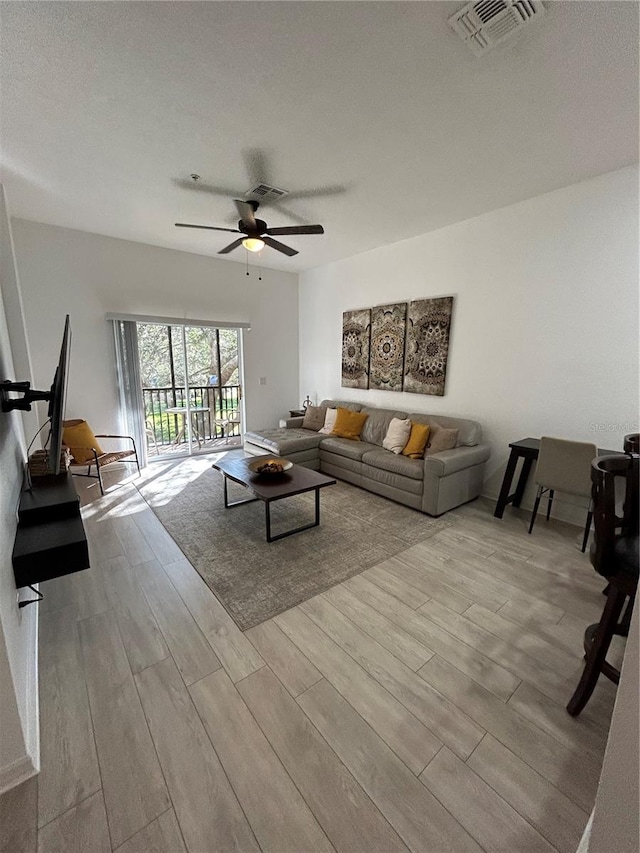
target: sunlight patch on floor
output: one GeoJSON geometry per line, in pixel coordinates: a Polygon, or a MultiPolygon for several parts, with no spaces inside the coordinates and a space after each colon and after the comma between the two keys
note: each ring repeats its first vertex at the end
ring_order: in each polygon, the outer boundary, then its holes
{"type": "Polygon", "coordinates": [[[158,505],[163,505],[170,502],[174,498],[190,483],[196,480],[220,458],[228,451],[224,450],[220,452],[208,454],[204,457],[193,457],[182,460],[175,460],[168,464],[158,463],[148,467],[143,474],[139,484],[144,484],[149,493],[153,495],[158,505]],[[173,476],[169,480],[165,475],[173,468],[173,476]]]}

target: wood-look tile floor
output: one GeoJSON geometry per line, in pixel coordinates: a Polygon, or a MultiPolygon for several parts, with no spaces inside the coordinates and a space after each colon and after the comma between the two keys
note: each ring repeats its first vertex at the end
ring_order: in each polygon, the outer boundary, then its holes
{"type": "Polygon", "coordinates": [[[508,510],[503,521],[494,520],[490,503],[480,500],[446,515],[453,526],[243,635],[185,558],[131,484],[115,488],[102,498],[80,480],[93,569],[43,584],[40,625],[41,774],[0,799],[3,853],[145,853],[360,851],[432,853],[476,851],[556,851],[574,853],[593,803],[615,694],[614,686],[603,678],[583,715],[573,720],[564,709],[582,670],[582,635],[586,625],[600,618],[603,584],[579,550],[580,530],[565,524],[538,522],[532,536],[526,535],[527,514],[508,510]]]}

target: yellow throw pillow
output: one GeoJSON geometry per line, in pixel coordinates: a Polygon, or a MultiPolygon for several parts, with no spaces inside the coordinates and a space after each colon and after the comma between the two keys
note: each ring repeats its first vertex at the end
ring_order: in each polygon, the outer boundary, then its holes
{"type": "Polygon", "coordinates": [[[412,422],[410,435],[407,443],[402,451],[402,455],[415,459],[422,458],[428,441],[430,428],[429,425],[412,422]]]}
{"type": "Polygon", "coordinates": [[[353,440],[360,440],[360,435],[365,422],[369,415],[338,407],[337,412],[336,421],[331,434],[337,436],[353,440]]]}
{"type": "Polygon", "coordinates": [[[65,421],[63,425],[63,444],[67,446],[74,460],[78,464],[87,464],[94,461],[93,448],[99,456],[103,453],[92,430],[85,420],[76,419],[65,421]]]}

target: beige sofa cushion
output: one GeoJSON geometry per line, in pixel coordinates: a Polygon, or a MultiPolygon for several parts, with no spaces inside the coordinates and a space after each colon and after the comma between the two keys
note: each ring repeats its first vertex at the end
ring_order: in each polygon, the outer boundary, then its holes
{"type": "Polygon", "coordinates": [[[383,449],[375,449],[367,452],[363,455],[362,460],[363,464],[416,480],[422,480],[424,471],[424,463],[422,459],[416,460],[400,455],[393,454],[383,449]]]}
{"type": "MultiPolygon", "coordinates": [[[[399,494],[402,495],[402,502],[415,508],[420,508],[422,503],[423,489],[423,480],[411,478],[388,470],[368,465],[362,462],[362,483],[364,487],[395,500],[399,494]],[[419,503],[413,501],[417,496],[419,503]]],[[[394,459],[402,458],[394,455],[394,459]]]]}
{"type": "Polygon", "coordinates": [[[318,433],[298,428],[283,428],[279,429],[263,430],[259,433],[249,432],[245,433],[245,441],[262,448],[272,453],[285,457],[289,454],[318,447],[322,438],[318,433]]]}
{"type": "Polygon", "coordinates": [[[326,452],[333,453],[355,460],[360,461],[366,452],[377,448],[373,445],[359,441],[355,441],[335,436],[323,437],[321,435],[320,449],[326,452]]]}

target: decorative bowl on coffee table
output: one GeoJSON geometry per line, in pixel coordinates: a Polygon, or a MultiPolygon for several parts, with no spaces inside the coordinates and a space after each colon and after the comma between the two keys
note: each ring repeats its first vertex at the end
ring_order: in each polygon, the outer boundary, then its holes
{"type": "Polygon", "coordinates": [[[286,459],[278,457],[265,457],[256,458],[247,464],[251,471],[266,479],[280,476],[292,467],[293,463],[286,459]]]}

